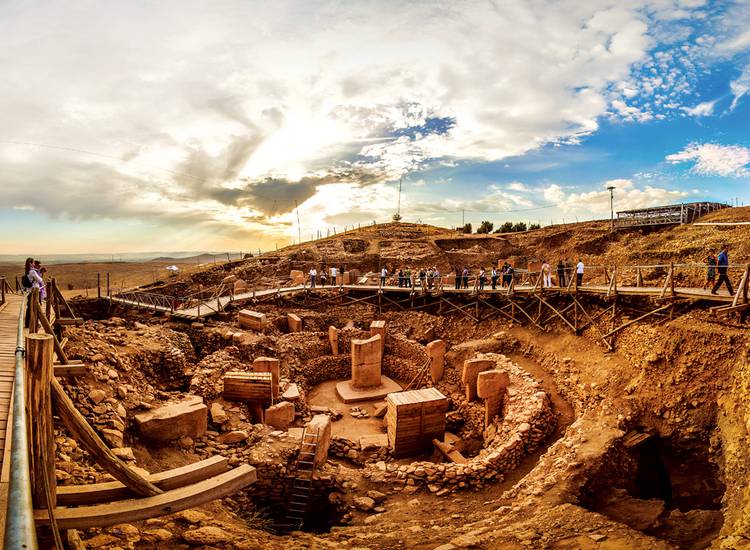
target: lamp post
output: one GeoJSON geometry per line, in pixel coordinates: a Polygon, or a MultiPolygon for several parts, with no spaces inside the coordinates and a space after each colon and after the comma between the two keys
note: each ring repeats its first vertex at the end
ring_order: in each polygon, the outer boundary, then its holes
{"type": "Polygon", "coordinates": [[[613,192],[615,188],[615,186],[608,186],[607,189],[610,193],[610,202],[611,220],[611,224],[610,231],[613,232],[614,230],[614,221],[613,200],[613,192]]]}

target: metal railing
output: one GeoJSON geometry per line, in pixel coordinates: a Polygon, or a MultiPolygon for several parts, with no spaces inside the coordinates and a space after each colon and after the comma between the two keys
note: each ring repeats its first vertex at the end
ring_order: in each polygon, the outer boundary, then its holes
{"type": "Polygon", "coordinates": [[[13,394],[11,456],[9,487],[6,515],[6,526],[3,550],[36,549],[37,543],[31,492],[28,429],[28,423],[25,402],[25,355],[24,324],[27,296],[21,302],[15,354],[15,382],[13,394]]]}

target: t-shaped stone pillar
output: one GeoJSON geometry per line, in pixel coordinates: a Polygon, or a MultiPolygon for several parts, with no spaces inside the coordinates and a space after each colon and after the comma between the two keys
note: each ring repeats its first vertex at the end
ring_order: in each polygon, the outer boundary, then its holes
{"type": "Polygon", "coordinates": [[[338,339],[338,329],[334,326],[329,326],[328,333],[329,340],[331,348],[332,355],[336,356],[339,352],[338,339]]]}
{"type": "Polygon", "coordinates": [[[387,333],[386,322],[383,320],[376,320],[371,322],[370,327],[370,336],[381,335],[381,348],[384,355],[385,345],[387,333]]]}
{"type": "Polygon", "coordinates": [[[467,401],[474,401],[477,397],[477,381],[479,373],[491,369],[495,366],[495,360],[475,358],[473,359],[465,360],[462,373],[462,381],[465,385],[466,397],[467,401]]]}
{"type": "Polygon", "coordinates": [[[314,461],[317,466],[322,466],[327,460],[332,433],[331,418],[325,414],[320,414],[314,416],[306,426],[306,434],[312,435],[316,434],[318,435],[314,461]]]}
{"type": "Polygon", "coordinates": [[[430,371],[433,384],[441,380],[444,374],[444,368],[446,345],[445,341],[441,340],[436,340],[427,344],[426,349],[431,362],[430,363],[430,371]]]}
{"type": "Polygon", "coordinates": [[[382,349],[382,336],[376,335],[368,339],[364,340],[352,339],[351,344],[352,378],[352,385],[356,388],[362,388],[375,387],[381,385],[381,371],[383,350],[382,349]]]}
{"type": "Polygon", "coordinates": [[[272,375],[272,382],[273,398],[277,400],[279,392],[279,387],[280,369],[279,360],[275,358],[261,357],[257,357],[253,362],[252,368],[253,372],[270,372],[272,375]]]}
{"type": "Polygon", "coordinates": [[[357,339],[351,339],[351,361],[352,377],[350,381],[340,382],[336,385],[336,390],[340,398],[346,403],[368,400],[376,400],[384,397],[389,393],[401,391],[401,385],[385,376],[381,376],[382,358],[382,339],[379,334],[365,340],[357,339]]]}
{"type": "Polygon", "coordinates": [[[485,428],[489,425],[493,418],[501,414],[504,396],[510,383],[508,372],[495,370],[487,370],[479,373],[477,379],[477,394],[479,398],[484,399],[485,405],[485,428]]]}

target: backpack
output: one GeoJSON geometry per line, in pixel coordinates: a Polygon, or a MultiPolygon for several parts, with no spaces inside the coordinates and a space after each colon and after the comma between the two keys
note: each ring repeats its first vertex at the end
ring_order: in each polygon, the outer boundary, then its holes
{"type": "Polygon", "coordinates": [[[25,288],[29,289],[33,287],[33,283],[31,279],[29,278],[28,274],[25,274],[22,278],[22,284],[23,288],[25,288]]]}

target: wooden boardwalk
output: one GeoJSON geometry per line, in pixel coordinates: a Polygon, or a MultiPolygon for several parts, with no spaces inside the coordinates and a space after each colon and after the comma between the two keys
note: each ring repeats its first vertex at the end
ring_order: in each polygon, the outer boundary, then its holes
{"type": "MultiPolygon", "coordinates": [[[[173,317],[191,321],[196,321],[216,314],[232,303],[254,299],[259,299],[308,291],[312,292],[328,290],[375,292],[410,294],[413,288],[394,285],[383,286],[362,284],[344,285],[311,288],[301,285],[244,292],[230,296],[223,296],[202,302],[199,306],[181,309],[174,309],[161,305],[149,304],[131,299],[115,296],[109,298],[111,302],[131,307],[139,307],[147,310],[171,313],[173,317]]],[[[552,295],[576,295],[583,294],[605,296],[611,295],[614,291],[617,295],[638,296],[656,298],[661,297],[665,292],[663,287],[618,286],[614,289],[607,285],[584,285],[577,288],[563,288],[555,286],[543,289],[530,285],[516,285],[510,296],[552,295]]],[[[667,289],[667,295],[676,298],[695,300],[703,300],[719,304],[731,303],[734,298],[723,289],[715,296],[708,290],[698,288],[674,287],[674,295],[667,289]]],[[[486,297],[502,297],[508,295],[508,289],[500,287],[493,290],[488,284],[483,290],[479,291],[473,288],[457,289],[452,286],[448,287],[425,289],[426,294],[435,295],[439,294],[460,296],[480,294],[486,297]]],[[[416,287],[415,292],[423,293],[420,287],[416,287]]]]}
{"type": "Polygon", "coordinates": [[[6,294],[6,301],[4,305],[0,305],[0,542],[4,538],[6,514],[8,486],[10,471],[10,457],[12,394],[15,375],[15,352],[17,341],[18,319],[22,297],[12,294],[6,294]]]}

